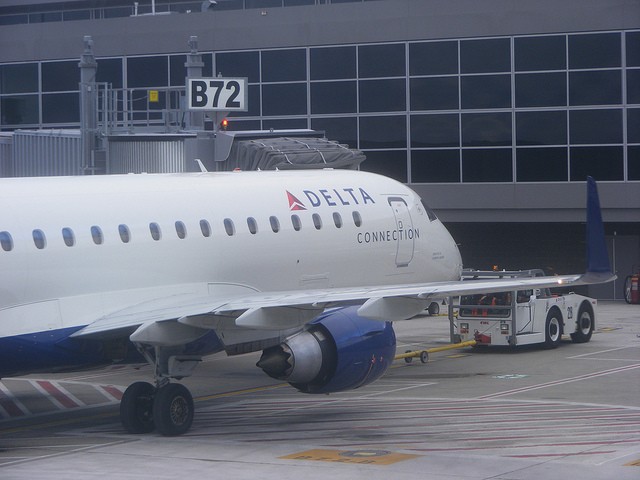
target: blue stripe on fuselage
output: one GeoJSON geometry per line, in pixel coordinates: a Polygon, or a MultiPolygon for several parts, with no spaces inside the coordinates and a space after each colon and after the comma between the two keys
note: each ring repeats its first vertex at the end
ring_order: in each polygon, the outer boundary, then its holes
{"type": "Polygon", "coordinates": [[[101,342],[88,340],[75,341],[68,337],[82,327],[74,327],[72,328],[60,329],[15,336],[0,338],[0,377],[36,372],[52,371],[82,367],[89,367],[107,363],[103,351],[101,342]]]}
{"type": "MultiPolygon", "coordinates": [[[[128,339],[128,334],[118,339],[106,341],[83,338],[69,338],[72,334],[83,328],[83,326],[0,338],[0,378],[30,373],[83,369],[114,363],[114,358],[120,363],[138,363],[145,361],[128,339]]],[[[183,354],[206,355],[223,350],[223,346],[215,332],[211,331],[199,339],[185,346],[183,354]]]]}

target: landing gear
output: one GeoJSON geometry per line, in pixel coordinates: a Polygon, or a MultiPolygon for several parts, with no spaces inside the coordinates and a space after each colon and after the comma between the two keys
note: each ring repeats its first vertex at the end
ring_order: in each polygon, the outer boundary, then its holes
{"type": "Polygon", "coordinates": [[[137,349],[154,368],[155,386],[145,382],[137,382],[128,387],[121,400],[120,409],[121,422],[127,432],[135,434],[149,433],[156,430],[161,434],[167,436],[174,436],[186,433],[191,427],[194,416],[194,403],[192,395],[185,386],[175,383],[169,383],[171,379],[181,379],[190,375],[201,360],[200,356],[185,355],[181,353],[183,347],[176,347],[135,343],[137,349]]]}
{"type": "Polygon", "coordinates": [[[136,382],[128,387],[122,397],[120,405],[120,414],[121,422],[127,432],[134,434],[139,434],[150,433],[155,429],[155,425],[153,415],[153,408],[155,389],[152,385],[146,382],[136,382]]]}
{"type": "Polygon", "coordinates": [[[191,426],[194,415],[194,404],[192,396],[188,389],[180,384],[168,384],[158,390],[155,397],[153,407],[153,416],[157,429],[162,435],[169,436],[173,436],[180,435],[187,432],[191,426]]]}
{"type": "Polygon", "coordinates": [[[172,384],[168,383],[158,389],[145,382],[135,382],[125,392],[120,403],[120,413],[121,421],[126,431],[133,434],[140,434],[149,433],[155,430],[165,436],[174,436],[184,434],[190,429],[194,416],[194,404],[192,395],[187,388],[180,384],[172,384]]]}

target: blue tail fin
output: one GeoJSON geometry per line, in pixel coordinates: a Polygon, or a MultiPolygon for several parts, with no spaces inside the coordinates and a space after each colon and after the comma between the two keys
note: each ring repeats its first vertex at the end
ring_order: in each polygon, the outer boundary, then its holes
{"type": "Polygon", "coordinates": [[[604,230],[597,187],[595,180],[591,177],[587,177],[587,256],[588,264],[587,273],[600,274],[610,274],[611,270],[608,253],[605,240],[604,230]]]}

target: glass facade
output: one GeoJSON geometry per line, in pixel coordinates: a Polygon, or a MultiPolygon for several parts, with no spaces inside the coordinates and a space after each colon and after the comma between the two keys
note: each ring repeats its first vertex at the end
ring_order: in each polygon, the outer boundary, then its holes
{"type": "MultiPolygon", "coordinates": [[[[249,111],[232,114],[229,129],[310,128],[326,131],[328,137],[364,151],[368,158],[361,168],[383,173],[408,183],[547,182],[582,181],[587,174],[606,181],[640,180],[640,30],[565,34],[395,42],[377,44],[306,47],[203,53],[204,75],[243,76],[249,81],[249,111]]],[[[76,127],[79,120],[77,59],[0,65],[0,129],[76,127]]],[[[185,55],[153,55],[98,59],[98,81],[134,90],[133,100],[145,105],[148,89],[184,86],[185,55]]],[[[169,102],[161,92],[156,115],[169,102]]]]}

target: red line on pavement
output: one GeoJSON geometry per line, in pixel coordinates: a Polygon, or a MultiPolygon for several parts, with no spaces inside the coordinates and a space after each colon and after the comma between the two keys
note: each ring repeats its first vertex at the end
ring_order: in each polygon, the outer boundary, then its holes
{"type": "Polygon", "coordinates": [[[51,395],[66,408],[76,408],[80,406],[66,395],[54,385],[50,382],[46,381],[36,381],[45,391],[51,395]]]}
{"type": "Polygon", "coordinates": [[[119,391],[121,390],[116,387],[112,386],[102,386],[100,387],[117,400],[121,400],[123,395],[123,392],[119,391]]]}
{"type": "Polygon", "coordinates": [[[18,417],[26,415],[10,398],[7,398],[5,394],[0,390],[0,406],[12,417],[18,417]]]}

